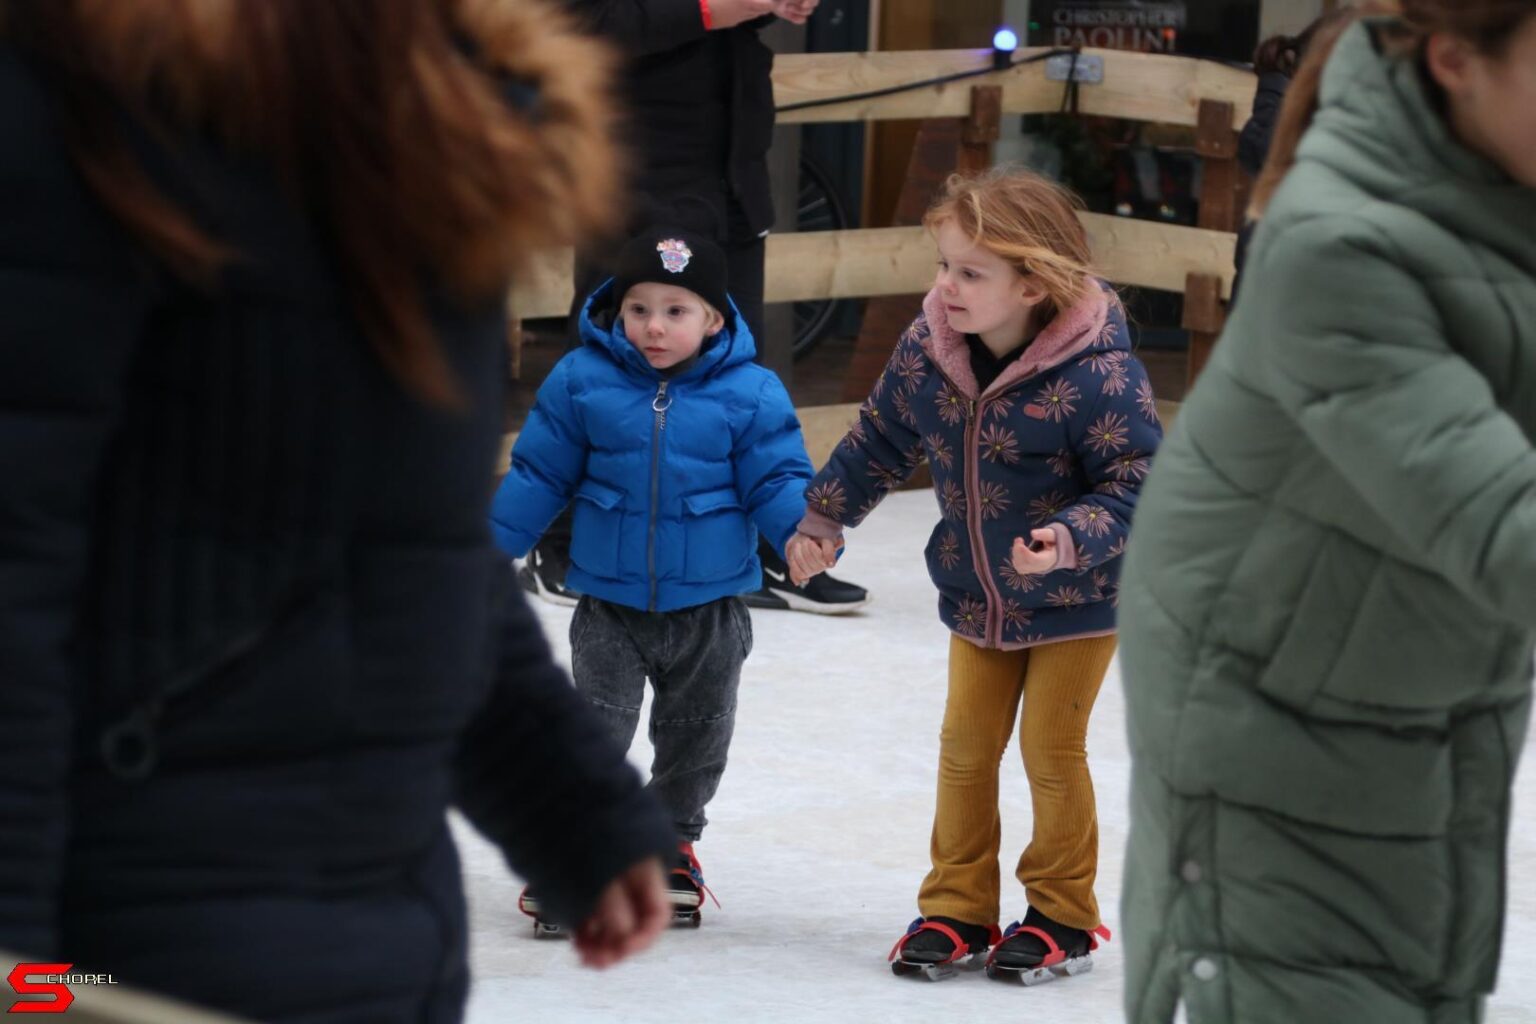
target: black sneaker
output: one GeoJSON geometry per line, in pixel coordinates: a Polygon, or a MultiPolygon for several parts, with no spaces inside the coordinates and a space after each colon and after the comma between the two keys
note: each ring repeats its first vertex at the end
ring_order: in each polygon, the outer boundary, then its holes
{"type": "Polygon", "coordinates": [[[545,550],[545,545],[536,545],[521,566],[517,568],[516,576],[523,589],[553,604],[564,606],[575,606],[579,597],[565,588],[564,583],[567,567],[566,560],[545,550]]]}
{"type": "Polygon", "coordinates": [[[779,610],[794,610],[833,615],[847,613],[863,607],[870,602],[865,588],[833,578],[826,573],[818,574],[800,588],[790,582],[787,565],[768,545],[762,544],[758,552],[763,568],[763,586],[760,590],[742,595],[742,599],[749,607],[779,610]]]}

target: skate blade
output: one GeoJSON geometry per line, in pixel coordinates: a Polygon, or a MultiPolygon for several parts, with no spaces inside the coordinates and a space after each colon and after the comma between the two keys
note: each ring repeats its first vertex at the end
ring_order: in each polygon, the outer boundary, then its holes
{"type": "Polygon", "coordinates": [[[987,971],[988,977],[995,980],[1012,981],[1016,979],[1025,986],[1032,987],[1059,979],[1088,973],[1093,969],[1092,955],[1079,956],[1048,967],[1016,968],[996,964],[988,966],[987,971]]]}
{"type": "Polygon", "coordinates": [[[700,910],[675,907],[670,925],[675,928],[699,928],[702,923],[702,914],[700,910]]]}
{"type": "Polygon", "coordinates": [[[957,976],[963,971],[972,971],[981,966],[985,958],[980,954],[971,954],[958,960],[944,964],[921,963],[902,960],[891,961],[892,974],[899,977],[920,977],[931,982],[948,980],[957,976]]]}
{"type": "Polygon", "coordinates": [[[569,938],[568,930],[559,925],[541,920],[536,919],[534,923],[534,934],[536,939],[569,938]]]}

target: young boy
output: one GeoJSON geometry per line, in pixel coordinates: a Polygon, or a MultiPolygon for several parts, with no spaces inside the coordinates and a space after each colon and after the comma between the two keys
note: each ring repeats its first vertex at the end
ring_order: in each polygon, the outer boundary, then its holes
{"type": "MultiPolygon", "coordinates": [[[[758,588],[762,576],[756,550],[759,530],[780,554],[804,512],[804,490],[812,472],[790,398],[774,373],[753,362],[754,339],[727,293],[725,254],[703,233],[664,226],[643,232],[623,247],[614,278],[594,290],[581,313],[582,347],[564,356],[545,381],[512,453],[512,466],[494,499],[490,522],[498,545],[522,558],[565,505],[575,499],[568,585],[581,596],[571,626],[574,683],[626,748],[635,733],[646,678],[655,690],[650,729],[655,751],[650,785],[671,811],[681,842],[671,881],[673,903],[696,922],[705,889],[693,847],[726,764],[742,664],[753,645],[749,613],[738,595],[758,588]]],[[[538,916],[525,893],[524,909],[538,916]]]]}

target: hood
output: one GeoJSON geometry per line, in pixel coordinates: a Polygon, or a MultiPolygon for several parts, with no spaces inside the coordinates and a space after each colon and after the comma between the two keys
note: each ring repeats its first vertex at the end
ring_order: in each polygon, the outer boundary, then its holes
{"type": "MultiPolygon", "coordinates": [[[[1342,36],[1322,78],[1317,116],[1298,150],[1297,167],[1320,164],[1374,198],[1420,213],[1459,237],[1470,238],[1504,255],[1522,267],[1536,273],[1536,250],[1530,226],[1536,222],[1536,190],[1519,185],[1492,163],[1464,146],[1454,135],[1441,112],[1439,101],[1412,54],[1395,54],[1386,40],[1394,19],[1373,17],[1353,26],[1342,36]]],[[[1307,195],[1291,196],[1283,185],[1269,214],[1304,212],[1310,203],[1307,195]]]]}
{"type": "MultiPolygon", "coordinates": [[[[1091,348],[1100,351],[1129,350],[1118,296],[1102,282],[1095,281],[1096,287],[1074,306],[1056,316],[1036,337],[1016,360],[1008,365],[987,390],[988,394],[996,393],[1018,382],[1064,364],[1091,348]]],[[[943,373],[970,398],[978,397],[976,380],[971,367],[969,348],[963,334],[949,324],[943,302],[936,287],[926,295],[922,304],[929,333],[920,341],[925,351],[943,373]]]]}
{"type": "MultiPolygon", "coordinates": [[[[616,362],[649,377],[659,377],[658,373],[628,340],[618,317],[613,315],[611,297],[614,283],[611,277],[596,288],[583,306],[579,321],[580,334],[583,344],[600,349],[616,362]]],[[[716,373],[730,366],[752,362],[756,354],[755,340],[732,299],[726,323],[713,339],[707,339],[701,350],[698,363],[682,375],[682,379],[716,373]]]]}

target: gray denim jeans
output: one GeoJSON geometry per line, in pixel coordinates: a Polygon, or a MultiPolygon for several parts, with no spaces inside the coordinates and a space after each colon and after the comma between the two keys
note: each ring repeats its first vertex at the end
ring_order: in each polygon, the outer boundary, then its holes
{"type": "Polygon", "coordinates": [[[570,627],[575,687],[603,718],[616,740],[627,750],[637,727],[646,678],[650,679],[655,692],[648,732],[654,751],[649,786],[670,810],[680,839],[697,841],[708,821],[704,812],[724,772],[733,729],[741,669],[753,643],[749,609],[739,598],[731,597],[672,612],[649,613],[583,595],[570,627]]]}

